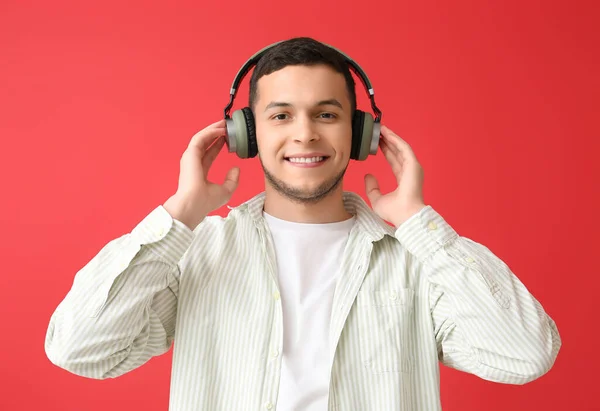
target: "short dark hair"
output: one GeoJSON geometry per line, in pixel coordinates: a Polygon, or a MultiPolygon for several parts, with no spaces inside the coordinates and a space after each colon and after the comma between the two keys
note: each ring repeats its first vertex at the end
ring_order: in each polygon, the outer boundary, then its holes
{"type": "Polygon", "coordinates": [[[303,65],[310,66],[322,64],[330,67],[337,72],[343,74],[346,82],[351,108],[351,115],[354,115],[356,108],[356,99],[355,82],[350,71],[349,66],[343,55],[330,47],[314,39],[307,37],[296,37],[281,42],[270,49],[263,55],[254,68],[250,81],[249,96],[249,106],[254,112],[254,105],[258,98],[258,90],[257,85],[258,81],[262,76],[270,74],[291,65],[303,65]]]}

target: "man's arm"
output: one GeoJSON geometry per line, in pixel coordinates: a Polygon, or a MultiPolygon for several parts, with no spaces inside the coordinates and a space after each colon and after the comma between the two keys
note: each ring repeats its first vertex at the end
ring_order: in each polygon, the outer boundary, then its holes
{"type": "Polygon", "coordinates": [[[52,363],[77,375],[98,379],[117,377],[142,365],[152,357],[168,351],[172,343],[175,327],[180,269],[179,263],[192,242],[194,232],[183,223],[171,217],[164,207],[159,206],[134,228],[132,232],[110,242],[76,274],[72,287],[51,317],[45,340],[46,354],[52,363]]]}
{"type": "Polygon", "coordinates": [[[198,132],[193,136],[180,161],[180,175],[176,193],[146,217],[132,232],[110,242],[84,267],[76,274],[72,288],[53,314],[47,331],[45,347],[48,358],[55,364],[76,374],[99,379],[118,376],[142,365],[152,357],[167,352],[174,338],[181,261],[192,243],[195,229],[209,213],[227,203],[238,183],[239,168],[230,169],[222,185],[213,183],[206,178],[210,167],[225,143],[226,121],[221,119],[198,132]]]}
{"type": "Polygon", "coordinates": [[[562,343],[556,324],[545,312],[542,306],[512,272],[507,265],[484,246],[464,237],[460,237],[430,205],[399,226],[395,237],[421,262],[423,273],[429,281],[429,301],[440,361],[447,366],[476,375],[490,381],[512,384],[524,384],[544,375],[553,365],[562,343]]]}

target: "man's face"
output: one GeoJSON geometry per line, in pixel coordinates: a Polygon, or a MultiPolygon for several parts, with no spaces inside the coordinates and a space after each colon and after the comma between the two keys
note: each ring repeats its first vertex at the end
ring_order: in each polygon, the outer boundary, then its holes
{"type": "Polygon", "coordinates": [[[351,146],[351,107],[344,76],[325,65],[307,66],[289,66],[260,78],[257,84],[259,94],[254,109],[259,157],[268,183],[280,193],[295,201],[309,203],[318,201],[339,187],[349,161],[351,146]]]}

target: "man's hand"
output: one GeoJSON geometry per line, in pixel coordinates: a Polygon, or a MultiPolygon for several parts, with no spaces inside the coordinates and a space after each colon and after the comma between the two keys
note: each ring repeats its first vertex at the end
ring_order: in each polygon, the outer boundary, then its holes
{"type": "Polygon", "coordinates": [[[231,197],[238,184],[239,176],[239,168],[235,167],[229,170],[222,184],[213,183],[207,179],[210,167],[224,145],[226,132],[226,124],[224,119],[208,126],[194,135],[191,140],[180,161],[180,171],[177,192],[167,200],[163,205],[172,217],[181,221],[192,230],[204,219],[207,214],[226,204],[231,197]]]}
{"type": "Polygon", "coordinates": [[[376,178],[370,174],[365,175],[366,192],[374,211],[383,219],[392,223],[397,228],[405,221],[425,207],[422,191],[423,183],[423,170],[411,148],[406,142],[387,127],[382,124],[381,131],[380,147],[396,178],[398,186],[394,191],[383,195],[380,191],[376,178]]]}

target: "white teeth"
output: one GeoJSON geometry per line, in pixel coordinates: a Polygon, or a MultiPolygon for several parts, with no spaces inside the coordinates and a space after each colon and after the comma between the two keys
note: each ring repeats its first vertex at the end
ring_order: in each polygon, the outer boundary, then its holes
{"type": "Polygon", "coordinates": [[[291,158],[287,159],[291,162],[296,163],[313,163],[323,161],[324,157],[316,157],[308,158],[297,157],[293,158],[291,158]]]}

